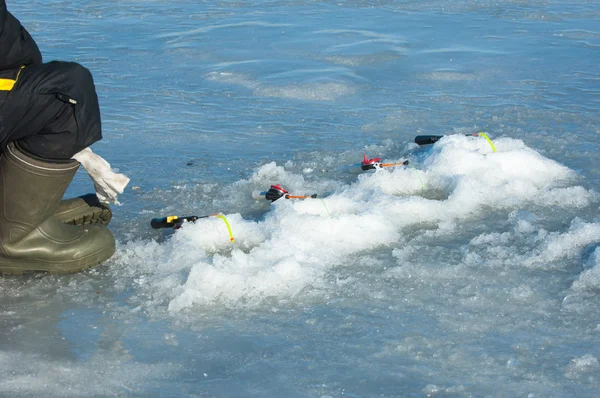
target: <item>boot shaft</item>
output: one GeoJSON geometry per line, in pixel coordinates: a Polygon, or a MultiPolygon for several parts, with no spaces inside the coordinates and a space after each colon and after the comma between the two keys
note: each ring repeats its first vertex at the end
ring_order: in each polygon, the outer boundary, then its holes
{"type": "Polygon", "coordinates": [[[72,180],[79,166],[78,162],[74,161],[62,163],[54,163],[38,159],[20,150],[16,144],[10,143],[0,157],[0,243],[12,244],[19,241],[25,237],[53,214],[72,180]]]}

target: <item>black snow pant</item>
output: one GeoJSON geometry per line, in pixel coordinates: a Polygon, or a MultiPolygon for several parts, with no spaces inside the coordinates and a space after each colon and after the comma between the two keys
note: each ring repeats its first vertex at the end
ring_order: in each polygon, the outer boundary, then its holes
{"type": "Polygon", "coordinates": [[[22,150],[43,159],[59,161],[68,160],[76,153],[102,138],[99,104],[92,76],[86,68],[76,63],[55,61],[49,63],[29,65],[18,70],[0,72],[0,78],[15,79],[14,86],[9,90],[0,90],[0,152],[4,151],[9,142],[16,142],[22,150]]]}

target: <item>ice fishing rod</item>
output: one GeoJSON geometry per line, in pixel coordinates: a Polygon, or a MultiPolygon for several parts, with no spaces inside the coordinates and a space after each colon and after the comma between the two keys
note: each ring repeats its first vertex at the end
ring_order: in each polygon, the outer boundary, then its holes
{"type": "Polygon", "coordinates": [[[307,195],[290,195],[288,191],[283,188],[280,184],[275,184],[277,185],[272,185],[268,191],[255,191],[252,193],[252,197],[257,200],[264,199],[273,202],[277,200],[282,198],[289,199],[313,199],[317,198],[317,194],[307,195]]]}
{"type": "Polygon", "coordinates": [[[177,216],[173,215],[160,218],[153,218],[151,221],[151,226],[153,229],[172,228],[176,229],[180,228],[185,223],[190,222],[194,222],[199,219],[207,218],[213,216],[217,216],[215,213],[214,215],[198,216],[177,216]]]}
{"type": "Polygon", "coordinates": [[[157,229],[169,228],[178,229],[182,227],[182,225],[188,222],[194,222],[200,219],[214,217],[222,219],[226,226],[229,234],[230,241],[233,242],[235,241],[230,225],[224,215],[219,213],[203,216],[170,216],[159,218],[155,218],[151,220],[151,224],[152,228],[157,229]]]}
{"type": "Polygon", "coordinates": [[[351,165],[349,169],[350,173],[357,174],[368,171],[373,170],[384,168],[394,167],[399,166],[407,166],[410,162],[407,160],[401,162],[389,163],[383,163],[381,158],[375,158],[369,159],[366,154],[365,154],[362,162],[351,165]]]}
{"type": "MultiPolygon", "coordinates": [[[[275,184],[277,185],[272,185],[268,191],[254,191],[252,195],[254,199],[259,200],[263,199],[272,201],[271,203],[277,200],[282,198],[289,199],[317,199],[317,194],[305,195],[290,195],[288,191],[283,188],[280,184],[275,184]]],[[[318,198],[321,202],[328,216],[330,216],[329,210],[324,200],[320,198],[318,198]]]]}
{"type": "MultiPolygon", "coordinates": [[[[443,135],[420,135],[415,137],[414,142],[420,146],[433,144],[445,136],[443,135]]],[[[480,133],[466,134],[464,136],[482,137],[486,139],[492,148],[493,152],[496,152],[496,149],[493,143],[489,137],[485,132],[478,132],[480,133]]]]}
{"type": "MultiPolygon", "coordinates": [[[[444,135],[420,135],[415,137],[414,142],[420,146],[432,144],[444,137],[444,135]]],[[[465,136],[478,136],[478,132],[473,134],[465,134],[465,136]]]]}
{"type": "Polygon", "coordinates": [[[433,144],[443,137],[443,135],[420,135],[415,137],[414,142],[420,146],[433,144]]]}

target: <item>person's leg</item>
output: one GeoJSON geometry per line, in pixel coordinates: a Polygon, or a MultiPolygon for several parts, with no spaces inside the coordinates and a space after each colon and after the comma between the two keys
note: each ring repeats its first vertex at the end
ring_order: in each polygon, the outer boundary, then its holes
{"type": "Polygon", "coordinates": [[[39,158],[55,161],[69,161],[74,154],[91,145],[102,138],[99,104],[92,76],[88,70],[77,63],[65,62],[52,62],[44,64],[28,66],[22,70],[14,87],[7,96],[0,110],[6,137],[0,144],[1,151],[11,142],[18,142],[21,149],[39,158]]]}

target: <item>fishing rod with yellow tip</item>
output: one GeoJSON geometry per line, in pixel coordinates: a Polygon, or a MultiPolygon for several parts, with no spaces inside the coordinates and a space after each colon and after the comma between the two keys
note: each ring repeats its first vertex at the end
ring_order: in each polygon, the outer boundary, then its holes
{"type": "Polygon", "coordinates": [[[184,224],[190,222],[194,222],[200,219],[219,216],[217,214],[210,214],[212,215],[196,216],[182,216],[172,215],[164,217],[158,218],[153,218],[151,221],[151,227],[155,229],[169,228],[178,229],[184,224]]]}
{"type": "Polygon", "coordinates": [[[313,199],[317,198],[317,194],[305,195],[292,195],[285,189],[279,184],[275,184],[277,185],[272,185],[268,191],[254,191],[251,196],[256,200],[268,200],[274,202],[279,199],[283,198],[288,199],[313,199]]]}
{"type": "Polygon", "coordinates": [[[233,242],[235,241],[229,222],[223,214],[218,213],[202,216],[168,216],[160,218],[155,218],[151,220],[151,224],[152,228],[157,229],[169,228],[178,229],[182,227],[185,223],[198,221],[196,220],[212,217],[214,217],[222,219],[226,226],[229,234],[230,241],[233,242]]]}
{"type": "MultiPolygon", "coordinates": [[[[445,135],[420,135],[415,137],[414,142],[420,146],[433,144],[440,140],[445,135]]],[[[493,152],[496,152],[496,149],[492,141],[488,135],[484,132],[479,132],[477,133],[469,134],[465,134],[465,136],[482,137],[487,140],[491,147],[493,152]]]]}
{"type": "Polygon", "coordinates": [[[378,157],[369,159],[366,154],[365,154],[362,162],[354,164],[349,167],[349,172],[353,174],[358,174],[370,171],[375,170],[400,166],[407,166],[409,163],[408,159],[400,162],[386,163],[382,163],[382,158],[378,157]]]}

